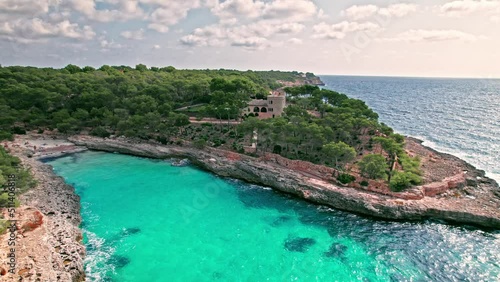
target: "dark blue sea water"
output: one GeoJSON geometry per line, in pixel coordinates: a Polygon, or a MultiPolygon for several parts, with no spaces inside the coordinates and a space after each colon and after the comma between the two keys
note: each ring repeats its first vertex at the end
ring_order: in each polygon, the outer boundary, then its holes
{"type": "Polygon", "coordinates": [[[363,100],[380,115],[380,120],[394,128],[397,132],[425,140],[424,144],[440,151],[453,154],[486,171],[488,176],[500,182],[500,79],[455,79],[421,78],[373,77],[349,76],[321,76],[327,88],[346,94],[351,97],[363,100]]]}

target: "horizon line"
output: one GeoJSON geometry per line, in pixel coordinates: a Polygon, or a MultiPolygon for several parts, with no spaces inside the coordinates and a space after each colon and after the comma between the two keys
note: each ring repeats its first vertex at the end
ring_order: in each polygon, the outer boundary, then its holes
{"type": "Polygon", "coordinates": [[[457,76],[424,76],[396,75],[383,75],[361,74],[316,74],[316,76],[334,76],[355,77],[365,77],[396,78],[416,78],[437,79],[481,79],[496,80],[500,79],[500,77],[475,77],[461,76],[463,77],[457,76]]]}

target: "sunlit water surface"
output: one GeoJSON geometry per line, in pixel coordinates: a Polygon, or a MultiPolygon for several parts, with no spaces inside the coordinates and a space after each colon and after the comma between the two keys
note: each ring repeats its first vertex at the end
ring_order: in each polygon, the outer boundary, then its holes
{"type": "Polygon", "coordinates": [[[379,77],[333,76],[320,76],[326,84],[326,88],[344,93],[351,97],[363,100],[380,115],[380,120],[392,127],[398,132],[423,139],[424,143],[438,150],[455,155],[486,171],[488,176],[500,183],[500,79],[444,79],[379,77]]]}

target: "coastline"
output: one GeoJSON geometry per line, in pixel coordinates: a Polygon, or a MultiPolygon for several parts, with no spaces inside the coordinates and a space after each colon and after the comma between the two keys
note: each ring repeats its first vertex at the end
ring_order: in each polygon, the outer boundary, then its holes
{"type": "MultiPolygon", "coordinates": [[[[223,177],[234,178],[269,187],[318,204],[381,219],[415,221],[429,219],[443,220],[451,223],[473,225],[483,228],[500,229],[500,190],[498,184],[492,179],[485,177],[485,173],[455,156],[437,151],[422,145],[422,141],[411,137],[407,138],[413,149],[422,149],[432,153],[434,158],[442,158],[454,165],[459,164],[461,169],[466,169],[463,179],[458,180],[430,183],[421,186],[409,193],[400,193],[396,196],[378,192],[334,185],[326,179],[306,172],[307,169],[320,170],[320,174],[328,173],[328,168],[311,164],[301,170],[294,169],[297,165],[304,166],[306,162],[289,160],[285,163],[276,156],[267,156],[258,158],[213,148],[196,149],[186,144],[182,146],[166,145],[143,141],[139,142],[125,138],[109,139],[81,135],[68,137],[63,142],[69,141],[72,145],[56,145],[52,149],[37,153],[26,148],[12,148],[11,153],[20,158],[25,166],[29,167],[38,183],[37,187],[22,195],[18,218],[28,218],[30,214],[41,212],[44,221],[37,229],[18,235],[19,244],[25,247],[19,254],[18,275],[28,279],[39,278],[54,282],[58,276],[65,281],[85,281],[83,260],[85,255],[85,248],[82,242],[82,233],[78,226],[81,222],[80,207],[80,200],[73,187],[65,183],[63,178],[55,175],[50,165],[44,164],[41,160],[79,152],[89,149],[159,159],[175,157],[182,158],[189,158],[194,165],[223,177]],[[425,185],[438,189],[447,188],[432,196],[426,196],[425,185]]],[[[2,247],[7,246],[5,242],[6,236],[1,236],[2,247]]],[[[11,278],[4,281],[17,281],[13,276],[7,276],[1,278],[11,278]]],[[[21,140],[16,140],[11,146],[21,140]]]]}
{"type": "MultiPolygon", "coordinates": [[[[29,169],[37,183],[36,187],[19,196],[21,204],[16,210],[17,227],[15,252],[16,258],[15,274],[7,273],[1,277],[3,281],[71,281],[76,282],[85,281],[84,265],[85,249],[82,232],[79,228],[81,222],[80,207],[80,198],[76,193],[73,187],[65,183],[64,179],[53,172],[52,167],[31,156],[34,152],[20,147],[13,147],[11,142],[10,147],[10,153],[21,159],[23,166],[29,169]]],[[[6,233],[0,237],[0,249],[3,253],[8,247],[6,233]]],[[[7,258],[1,257],[0,262],[0,269],[8,267],[7,258]]]]}
{"type": "MultiPolygon", "coordinates": [[[[444,220],[456,223],[473,225],[489,228],[500,229],[500,193],[498,185],[495,181],[484,176],[484,171],[478,170],[471,165],[452,155],[441,153],[419,144],[424,148],[445,159],[461,164],[468,171],[459,179],[446,178],[439,182],[435,182],[420,186],[411,193],[397,193],[390,194],[339,186],[306,172],[292,169],[294,160],[284,164],[276,157],[271,156],[256,158],[236,153],[212,148],[198,149],[188,146],[182,146],[163,145],[147,142],[135,142],[125,139],[105,139],[87,136],[74,136],[67,139],[75,144],[93,150],[112,152],[159,159],[174,157],[188,158],[197,166],[221,176],[234,178],[261,185],[265,185],[277,190],[291,194],[310,201],[343,210],[380,218],[392,220],[421,220],[429,218],[444,220]],[[432,196],[425,195],[429,192],[432,196]]],[[[309,164],[310,168],[329,170],[325,167],[309,164]]],[[[301,166],[308,162],[299,162],[301,166]]]]}

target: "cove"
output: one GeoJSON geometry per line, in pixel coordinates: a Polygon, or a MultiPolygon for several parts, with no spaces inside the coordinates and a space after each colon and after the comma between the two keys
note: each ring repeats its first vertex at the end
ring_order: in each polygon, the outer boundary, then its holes
{"type": "Polygon", "coordinates": [[[500,232],[488,232],[468,227],[451,226],[435,222],[413,223],[379,221],[309,203],[300,199],[266,188],[216,176],[193,167],[173,167],[169,162],[101,152],[85,152],[47,161],[54,167],[54,171],[74,187],[81,198],[84,238],[87,251],[85,269],[88,281],[410,281],[493,281],[500,276],[500,232]]]}

